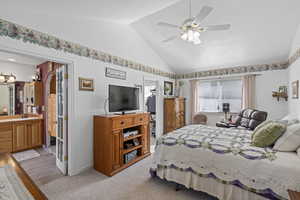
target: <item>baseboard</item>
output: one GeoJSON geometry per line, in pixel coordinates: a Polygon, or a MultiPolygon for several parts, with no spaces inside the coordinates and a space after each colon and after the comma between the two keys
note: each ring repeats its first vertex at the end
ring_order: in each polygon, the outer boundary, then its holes
{"type": "Polygon", "coordinates": [[[69,170],[68,175],[71,176],[77,175],[83,172],[93,168],[93,165],[87,165],[89,166],[85,166],[79,169],[73,170],[69,170]]]}

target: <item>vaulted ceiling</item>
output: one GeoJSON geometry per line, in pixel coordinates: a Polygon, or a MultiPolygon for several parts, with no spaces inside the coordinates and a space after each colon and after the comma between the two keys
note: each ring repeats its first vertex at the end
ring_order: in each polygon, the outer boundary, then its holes
{"type": "Polygon", "coordinates": [[[54,0],[50,1],[30,0],[23,1],[11,0],[6,0],[5,3],[1,3],[2,11],[27,12],[33,14],[43,14],[49,16],[58,16],[66,18],[83,18],[87,20],[105,20],[117,23],[127,24],[136,30],[168,65],[176,72],[180,73],[227,67],[278,62],[287,60],[295,33],[299,24],[300,12],[299,13],[300,0],[228,0],[224,1],[218,0],[193,0],[192,12],[195,16],[205,4],[214,8],[213,12],[203,21],[203,25],[227,24],[231,24],[231,29],[227,31],[203,32],[200,37],[203,43],[197,46],[178,39],[168,43],[162,43],[162,40],[174,35],[179,35],[179,31],[175,29],[158,27],[157,23],[161,21],[179,25],[188,17],[188,0],[75,0],[54,0]]]}
{"type": "Polygon", "coordinates": [[[216,0],[193,0],[192,12],[195,16],[205,4],[214,8],[213,12],[203,21],[203,25],[227,24],[231,24],[231,29],[227,31],[203,32],[200,37],[203,43],[197,46],[186,42],[180,39],[163,44],[162,40],[179,33],[178,29],[157,27],[157,23],[161,21],[179,25],[188,17],[188,1],[184,0],[176,3],[151,15],[147,16],[131,25],[145,38],[151,46],[175,71],[180,73],[205,70],[214,68],[229,67],[242,65],[263,64],[283,61],[287,60],[293,39],[299,23],[300,14],[299,9],[300,5],[300,1],[296,0],[283,1],[265,0],[228,0],[224,1],[216,0]]]}

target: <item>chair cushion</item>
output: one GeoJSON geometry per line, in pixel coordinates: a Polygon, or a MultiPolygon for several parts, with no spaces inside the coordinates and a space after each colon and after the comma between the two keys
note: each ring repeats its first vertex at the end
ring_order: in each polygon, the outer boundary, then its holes
{"type": "Polygon", "coordinates": [[[264,121],[265,121],[267,117],[267,113],[265,112],[252,109],[244,109],[239,115],[236,121],[236,125],[244,127],[248,129],[253,130],[260,124],[264,121]]]}
{"type": "Polygon", "coordinates": [[[268,123],[265,123],[261,126],[254,130],[252,137],[252,145],[263,148],[266,147],[273,145],[280,136],[286,131],[286,127],[287,127],[285,124],[273,121],[272,121],[268,123]]]}

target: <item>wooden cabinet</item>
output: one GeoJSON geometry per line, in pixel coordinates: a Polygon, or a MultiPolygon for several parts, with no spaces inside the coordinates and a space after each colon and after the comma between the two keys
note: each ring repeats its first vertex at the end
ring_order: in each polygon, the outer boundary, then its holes
{"type": "Polygon", "coordinates": [[[27,127],[26,122],[17,122],[13,124],[13,152],[22,150],[27,149],[27,127]]]}
{"type": "Polygon", "coordinates": [[[28,110],[25,110],[29,107],[27,106],[43,106],[43,83],[39,81],[35,82],[27,83],[25,83],[24,90],[24,113],[27,113],[28,110]]]}
{"type": "Polygon", "coordinates": [[[27,120],[29,121],[17,122],[13,123],[13,152],[19,151],[32,148],[37,147],[42,145],[42,132],[41,127],[42,125],[41,120],[27,120]]]}
{"type": "Polygon", "coordinates": [[[56,119],[57,121],[56,112],[56,94],[50,94],[48,97],[48,131],[50,134],[50,136],[56,137],[57,133],[56,132],[56,128],[57,124],[56,119]]]}
{"type": "Polygon", "coordinates": [[[150,155],[150,140],[149,125],[150,115],[147,113],[140,113],[138,114],[117,115],[103,116],[94,116],[94,168],[98,171],[108,176],[111,176],[126,168],[144,158],[150,155]],[[137,153],[135,157],[131,160],[126,162],[125,156],[133,151],[137,153]],[[123,134],[129,130],[133,130],[132,129],[137,131],[137,134],[130,136],[125,138],[123,134]],[[129,142],[133,142],[133,140],[137,140],[139,144],[127,148],[125,144],[129,142]]]}
{"type": "Polygon", "coordinates": [[[0,153],[12,152],[12,136],[13,134],[12,127],[11,123],[0,123],[0,153]]]}
{"type": "Polygon", "coordinates": [[[40,119],[36,120],[30,120],[20,121],[14,122],[0,123],[0,153],[7,152],[15,152],[42,146],[42,121],[43,120],[40,119]]]}
{"type": "Polygon", "coordinates": [[[185,99],[183,98],[165,98],[164,101],[164,132],[165,134],[174,130],[182,127],[185,126],[185,99]]]}

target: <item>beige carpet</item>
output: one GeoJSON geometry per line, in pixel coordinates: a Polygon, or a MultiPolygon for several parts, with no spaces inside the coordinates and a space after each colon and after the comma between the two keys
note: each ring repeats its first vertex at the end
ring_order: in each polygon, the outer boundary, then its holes
{"type": "Polygon", "coordinates": [[[110,178],[103,175],[92,169],[89,170],[79,175],[70,177],[62,177],[45,184],[39,185],[39,186],[49,199],[62,200],[70,199],[75,200],[91,199],[104,200],[183,200],[214,200],[216,199],[203,193],[185,189],[175,192],[175,184],[167,183],[156,178],[150,178],[149,171],[149,166],[151,157],[149,157],[110,178]]]}

